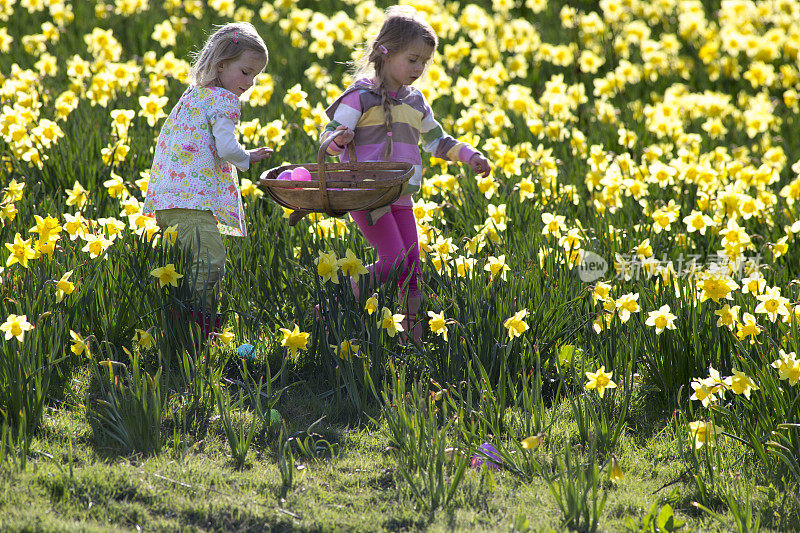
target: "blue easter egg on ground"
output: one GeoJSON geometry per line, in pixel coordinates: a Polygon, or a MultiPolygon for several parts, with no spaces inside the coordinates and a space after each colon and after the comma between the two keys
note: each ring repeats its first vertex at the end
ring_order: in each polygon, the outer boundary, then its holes
{"type": "Polygon", "coordinates": [[[238,347],[238,353],[239,357],[243,358],[249,361],[254,360],[255,356],[255,348],[252,344],[244,343],[238,347]]]}

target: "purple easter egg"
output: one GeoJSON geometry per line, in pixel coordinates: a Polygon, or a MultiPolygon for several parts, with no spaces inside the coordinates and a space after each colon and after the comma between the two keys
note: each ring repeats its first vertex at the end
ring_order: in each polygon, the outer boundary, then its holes
{"type": "Polygon", "coordinates": [[[279,174],[277,178],[277,179],[282,180],[291,180],[292,178],[292,171],[290,170],[285,170],[279,174]]]}
{"type": "Polygon", "coordinates": [[[474,468],[480,468],[488,458],[486,463],[488,467],[494,470],[500,470],[500,466],[503,460],[498,455],[497,449],[491,443],[484,443],[479,447],[480,452],[473,455],[470,466],[474,468]]]}

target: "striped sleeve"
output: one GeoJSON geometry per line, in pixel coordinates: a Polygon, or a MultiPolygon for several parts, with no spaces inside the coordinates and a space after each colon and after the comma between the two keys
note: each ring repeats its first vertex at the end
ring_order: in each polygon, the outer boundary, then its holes
{"type": "Polygon", "coordinates": [[[477,151],[472,146],[467,143],[458,141],[449,135],[445,133],[441,126],[434,117],[432,111],[426,102],[425,104],[426,110],[420,126],[420,134],[424,150],[438,158],[453,161],[459,161],[463,163],[468,163],[470,159],[477,151]]]}
{"type": "MultiPolygon", "coordinates": [[[[354,130],[362,114],[362,108],[360,100],[361,91],[356,90],[346,92],[329,107],[326,112],[330,120],[323,130],[320,140],[321,143],[325,142],[328,138],[339,126],[343,125],[354,130]]],[[[328,151],[331,155],[335,155],[343,151],[333,143],[329,146],[328,151]]]]}

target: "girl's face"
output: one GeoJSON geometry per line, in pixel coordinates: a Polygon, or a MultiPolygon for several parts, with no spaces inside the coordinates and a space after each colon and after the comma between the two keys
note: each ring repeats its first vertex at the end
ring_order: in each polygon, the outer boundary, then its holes
{"type": "Polygon", "coordinates": [[[388,57],[385,61],[384,70],[387,89],[393,92],[397,91],[402,85],[410,85],[422,75],[434,51],[432,47],[420,39],[404,50],[392,53],[388,57]]]}
{"type": "Polygon", "coordinates": [[[218,68],[218,76],[221,87],[229,91],[239,97],[253,85],[254,78],[266,67],[266,57],[263,55],[251,50],[245,50],[238,59],[222,63],[218,68]]]}

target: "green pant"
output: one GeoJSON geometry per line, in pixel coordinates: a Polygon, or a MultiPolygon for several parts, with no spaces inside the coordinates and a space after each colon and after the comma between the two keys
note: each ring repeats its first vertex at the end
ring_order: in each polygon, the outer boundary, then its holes
{"type": "Polygon", "coordinates": [[[193,283],[193,291],[195,295],[195,307],[202,307],[210,313],[216,313],[215,285],[223,278],[225,271],[226,252],[216,219],[210,210],[179,209],[156,210],[156,220],[162,231],[171,226],[176,228],[177,234],[176,242],[191,256],[191,271],[186,274],[193,283]]]}

